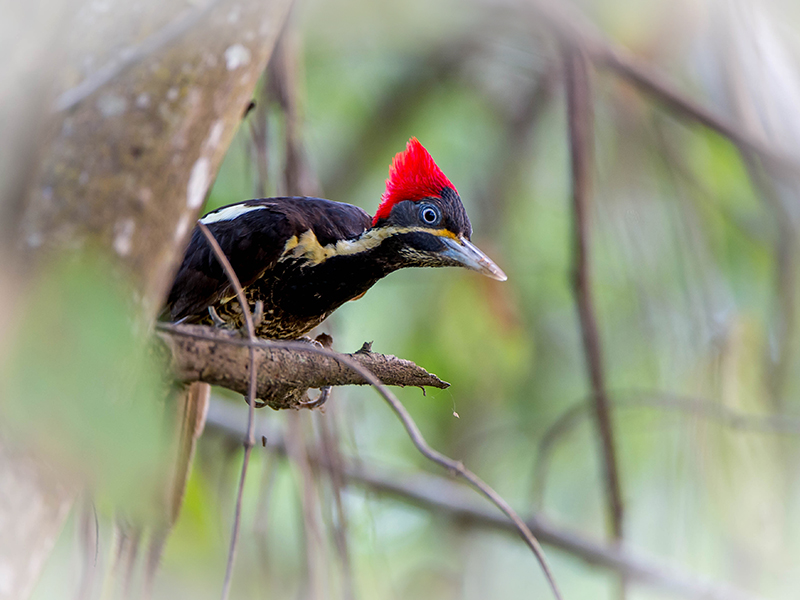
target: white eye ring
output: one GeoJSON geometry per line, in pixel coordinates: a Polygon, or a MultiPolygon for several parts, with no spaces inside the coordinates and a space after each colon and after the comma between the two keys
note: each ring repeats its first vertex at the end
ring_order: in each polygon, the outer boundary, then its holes
{"type": "Polygon", "coordinates": [[[423,207],[420,212],[420,217],[423,222],[429,225],[435,224],[440,220],[439,212],[432,206],[428,205],[423,207]]]}

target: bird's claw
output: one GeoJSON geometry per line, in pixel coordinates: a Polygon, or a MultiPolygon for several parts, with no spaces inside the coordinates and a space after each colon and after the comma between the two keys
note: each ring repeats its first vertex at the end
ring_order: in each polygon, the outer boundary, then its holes
{"type": "Polygon", "coordinates": [[[227,326],[227,324],[219,315],[216,310],[213,306],[208,306],[208,312],[210,317],[213,323],[216,327],[223,328],[227,326]]]}
{"type": "Polygon", "coordinates": [[[298,402],[298,406],[303,408],[310,409],[315,409],[323,406],[330,396],[332,388],[331,386],[326,386],[321,389],[320,395],[314,400],[304,401],[298,402]]]}
{"type": "Polygon", "coordinates": [[[307,336],[302,336],[295,341],[309,344],[317,348],[324,349],[324,345],[317,339],[314,339],[307,336]]]}

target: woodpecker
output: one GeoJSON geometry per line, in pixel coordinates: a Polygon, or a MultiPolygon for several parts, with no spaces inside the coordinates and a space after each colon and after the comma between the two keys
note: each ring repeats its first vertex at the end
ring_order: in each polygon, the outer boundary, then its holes
{"type": "MultiPolygon", "coordinates": [[[[215,237],[236,272],[252,310],[259,307],[258,336],[275,339],[295,339],[312,330],[346,301],[358,299],[377,281],[399,268],[461,266],[503,282],[507,276],[490,258],[470,242],[472,227],[457,191],[416,137],[410,139],[405,150],[394,157],[379,207],[373,217],[354,205],[309,197],[286,197],[249,200],[215,209],[200,219],[215,237]]],[[[196,226],[169,295],[166,310],[171,321],[242,327],[241,308],[217,258],[200,229],[196,226]]]]}

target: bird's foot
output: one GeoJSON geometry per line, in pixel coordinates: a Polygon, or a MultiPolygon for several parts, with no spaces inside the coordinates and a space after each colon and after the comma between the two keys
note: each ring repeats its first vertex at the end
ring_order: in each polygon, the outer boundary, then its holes
{"type": "Polygon", "coordinates": [[[326,386],[321,389],[320,394],[316,399],[305,401],[298,402],[298,406],[302,408],[310,409],[314,409],[319,408],[323,406],[330,396],[332,388],[331,386],[326,386]]]}
{"type": "Polygon", "coordinates": [[[307,336],[302,336],[295,341],[297,341],[310,344],[318,348],[323,349],[332,349],[333,338],[329,334],[323,333],[314,338],[311,338],[307,336]]]}
{"type": "Polygon", "coordinates": [[[321,348],[323,347],[321,343],[314,339],[307,336],[302,336],[298,338],[295,341],[309,344],[316,347],[321,348]]]}
{"type": "Polygon", "coordinates": [[[225,328],[228,326],[226,321],[220,317],[216,310],[213,306],[208,306],[208,312],[210,317],[214,325],[219,328],[225,328]]]}
{"type": "MultiPolygon", "coordinates": [[[[332,388],[331,385],[321,388],[319,396],[312,400],[298,402],[298,407],[302,408],[313,409],[322,407],[327,401],[330,396],[332,388]]],[[[323,332],[314,339],[307,336],[303,336],[297,340],[311,345],[321,349],[331,349],[333,341],[333,337],[323,332]]]]}

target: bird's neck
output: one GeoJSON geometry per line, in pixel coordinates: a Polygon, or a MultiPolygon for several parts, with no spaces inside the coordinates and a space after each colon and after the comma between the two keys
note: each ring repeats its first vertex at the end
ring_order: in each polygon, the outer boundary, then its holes
{"type": "Polygon", "coordinates": [[[335,251],[329,254],[324,261],[317,264],[315,268],[319,270],[321,276],[327,278],[327,272],[334,276],[342,290],[342,296],[345,301],[360,296],[379,280],[392,272],[405,266],[402,256],[397,253],[390,232],[374,228],[366,231],[357,238],[339,241],[335,245],[335,251]],[[349,297],[344,298],[348,293],[350,289],[349,297]]]}
{"type": "Polygon", "coordinates": [[[374,227],[365,230],[357,236],[343,239],[323,245],[319,241],[311,228],[287,241],[283,254],[283,260],[294,259],[306,267],[319,268],[329,263],[337,265],[349,265],[364,273],[369,272],[371,276],[383,277],[390,272],[404,266],[402,258],[397,252],[393,239],[402,229],[394,227],[374,227]]]}
{"type": "Polygon", "coordinates": [[[312,232],[305,232],[289,242],[283,257],[274,271],[274,277],[263,284],[275,287],[273,291],[264,293],[279,303],[282,312],[304,318],[328,314],[346,302],[360,297],[380,279],[403,266],[401,257],[392,247],[391,232],[372,227],[356,237],[321,246],[312,232]]]}

